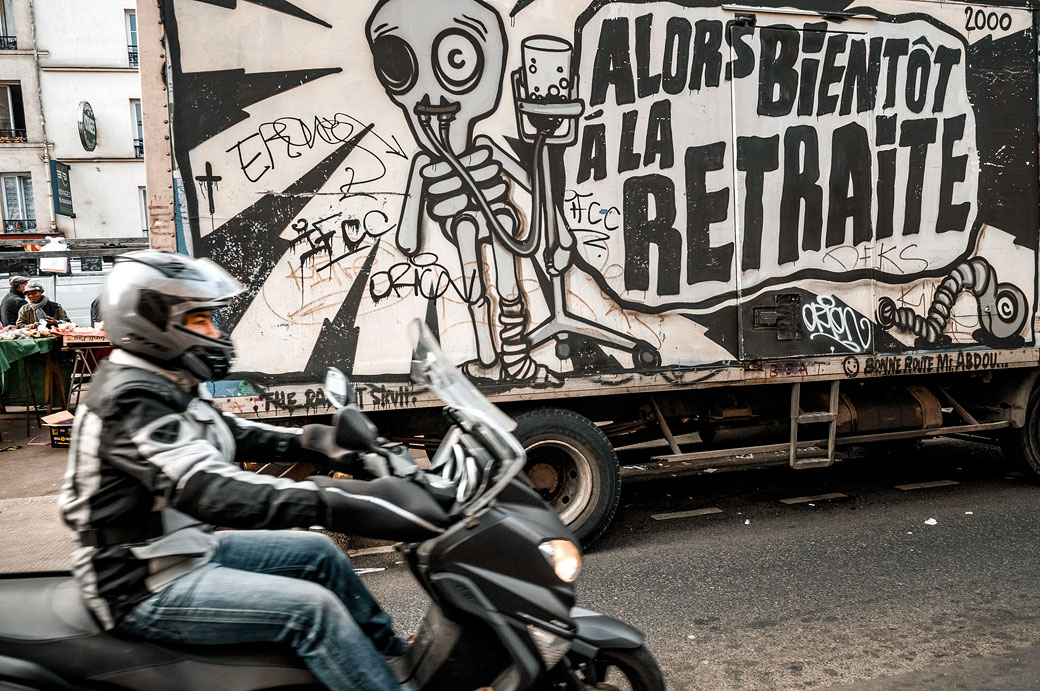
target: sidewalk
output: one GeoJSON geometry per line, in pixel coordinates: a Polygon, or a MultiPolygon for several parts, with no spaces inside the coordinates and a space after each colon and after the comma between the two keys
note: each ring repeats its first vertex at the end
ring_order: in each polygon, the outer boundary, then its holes
{"type": "Polygon", "coordinates": [[[61,520],[57,500],[67,462],[67,450],[50,447],[49,429],[37,427],[34,420],[29,436],[25,436],[26,425],[24,414],[6,413],[0,416],[0,521],[0,572],[51,570],[66,570],[73,543],[72,535],[61,520]]]}
{"type": "MultiPolygon", "coordinates": [[[[48,428],[40,429],[33,423],[29,436],[25,436],[26,425],[23,413],[0,414],[0,530],[0,573],[24,571],[65,570],[69,568],[68,559],[74,547],[73,536],[61,519],[57,502],[67,463],[67,448],[51,448],[48,428]]],[[[338,534],[328,534],[345,552],[354,557],[369,557],[365,561],[396,558],[385,542],[338,534]]]]}

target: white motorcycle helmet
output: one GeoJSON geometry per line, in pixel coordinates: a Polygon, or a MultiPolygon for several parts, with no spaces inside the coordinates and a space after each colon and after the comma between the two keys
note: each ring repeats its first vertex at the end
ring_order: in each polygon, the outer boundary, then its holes
{"type": "Polygon", "coordinates": [[[185,255],[149,250],[120,254],[103,290],[101,306],[105,329],[113,345],[166,367],[186,370],[204,380],[218,380],[229,372],[234,351],[229,334],[222,332],[219,338],[208,337],[183,327],[185,315],[194,311],[219,309],[244,290],[243,286],[222,268],[208,259],[194,259],[185,255]]]}

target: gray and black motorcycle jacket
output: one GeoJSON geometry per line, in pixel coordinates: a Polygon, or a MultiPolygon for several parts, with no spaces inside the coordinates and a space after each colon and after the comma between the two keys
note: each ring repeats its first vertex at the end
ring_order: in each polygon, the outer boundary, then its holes
{"type": "Polygon", "coordinates": [[[104,626],[112,629],[135,605],[179,577],[206,563],[215,551],[214,526],[255,529],[301,527],[326,524],[326,505],[321,488],[313,481],[298,482],[248,472],[233,464],[237,461],[317,461],[316,454],[300,447],[300,430],[248,421],[219,411],[211,401],[206,387],[182,372],[166,370],[119,349],[99,369],[83,403],[78,408],[72,436],[68,467],[59,500],[65,522],[76,532],[79,543],[72,556],[72,568],[86,602],[104,626]]]}

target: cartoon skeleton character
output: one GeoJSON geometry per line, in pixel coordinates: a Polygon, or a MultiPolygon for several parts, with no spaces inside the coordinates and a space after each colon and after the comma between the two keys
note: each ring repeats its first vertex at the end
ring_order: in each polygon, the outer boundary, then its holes
{"type": "Polygon", "coordinates": [[[561,383],[557,375],[531,357],[527,335],[528,313],[518,274],[518,256],[509,248],[522,240],[522,217],[510,199],[510,178],[518,182],[528,177],[522,166],[485,136],[473,136],[474,125],[496,111],[502,94],[506,47],[505,29],[498,12],[479,0],[381,0],[368,20],[367,33],[376,72],[390,99],[402,110],[421,151],[413,158],[397,233],[397,245],[409,258],[422,251],[425,226],[434,222],[458,250],[464,277],[475,279],[466,299],[475,332],[478,359],[465,365],[470,376],[545,385],[561,383]],[[493,330],[493,306],[485,280],[486,270],[482,248],[489,244],[492,250],[499,330],[497,342],[493,330]]]}

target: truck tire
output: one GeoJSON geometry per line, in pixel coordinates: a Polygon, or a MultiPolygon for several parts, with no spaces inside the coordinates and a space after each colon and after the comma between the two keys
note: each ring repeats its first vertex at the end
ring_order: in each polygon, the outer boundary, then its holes
{"type": "Polygon", "coordinates": [[[528,454],[525,470],[534,487],[557,512],[586,549],[603,534],[614,515],[620,498],[620,468],[617,456],[608,438],[591,420],[570,410],[554,408],[542,408],[518,415],[515,433],[528,454]]]}
{"type": "Polygon", "coordinates": [[[1026,409],[1024,425],[1020,428],[1009,429],[1000,436],[1001,447],[1006,458],[1029,475],[1032,480],[1040,482],[1040,386],[1035,386],[1030,394],[1026,409]]]}

